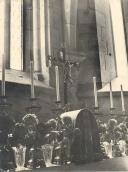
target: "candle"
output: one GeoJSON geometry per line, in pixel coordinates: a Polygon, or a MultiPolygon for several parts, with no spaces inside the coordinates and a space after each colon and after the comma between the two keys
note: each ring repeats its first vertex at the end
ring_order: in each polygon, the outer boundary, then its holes
{"type": "Polygon", "coordinates": [[[30,61],[30,67],[31,81],[31,98],[35,98],[34,85],[34,62],[32,61],[30,61]]]}
{"type": "Polygon", "coordinates": [[[57,101],[60,101],[60,96],[59,83],[59,71],[58,66],[55,66],[55,70],[56,80],[56,93],[57,101]]]}
{"type": "Polygon", "coordinates": [[[60,51],[60,58],[63,59],[63,51],[60,51]]]}
{"type": "Polygon", "coordinates": [[[96,77],[93,77],[93,81],[94,89],[94,95],[95,103],[95,107],[98,107],[98,103],[97,92],[96,79],[96,77]]]}
{"type": "Polygon", "coordinates": [[[114,108],[113,101],[112,88],[111,81],[110,84],[110,109],[113,109],[114,108]]]}
{"type": "Polygon", "coordinates": [[[121,86],[121,98],[122,108],[122,112],[126,112],[125,111],[124,98],[123,90],[123,86],[121,84],[120,88],[121,86]]]}
{"type": "Polygon", "coordinates": [[[2,59],[2,82],[1,86],[2,96],[5,96],[5,56],[3,54],[2,59]]]}

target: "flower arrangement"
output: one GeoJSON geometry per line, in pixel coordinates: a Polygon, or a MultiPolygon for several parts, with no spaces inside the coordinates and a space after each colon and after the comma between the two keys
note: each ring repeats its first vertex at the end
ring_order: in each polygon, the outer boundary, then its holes
{"type": "MultiPolygon", "coordinates": [[[[105,145],[103,145],[104,142],[108,145],[112,144],[112,157],[117,157],[124,156],[128,155],[128,116],[124,121],[124,118],[121,122],[120,118],[118,122],[117,119],[113,118],[114,119],[109,119],[105,126],[103,122],[99,122],[98,124],[100,136],[101,144],[102,145],[104,146],[105,149],[105,145]]],[[[106,154],[108,155],[107,152],[106,154]]]]}

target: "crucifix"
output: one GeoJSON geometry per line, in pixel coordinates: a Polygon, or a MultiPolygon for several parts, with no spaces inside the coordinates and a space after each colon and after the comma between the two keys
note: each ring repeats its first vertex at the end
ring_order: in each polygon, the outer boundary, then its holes
{"type": "MultiPolygon", "coordinates": [[[[66,59],[66,51],[64,47],[62,47],[59,51],[59,53],[58,51],[56,57],[54,52],[52,56],[48,56],[48,60],[50,61],[51,66],[55,66],[55,70],[55,72],[57,67],[56,66],[58,66],[58,71],[60,66],[61,67],[62,67],[64,72],[63,75],[63,85],[64,83],[63,87],[64,85],[63,89],[64,88],[63,92],[64,98],[64,105],[67,105],[68,103],[68,82],[72,82],[71,75],[71,68],[74,66],[78,66],[79,64],[78,62],[69,60],[66,59]]],[[[58,92],[57,89],[56,92],[58,92]]]]}

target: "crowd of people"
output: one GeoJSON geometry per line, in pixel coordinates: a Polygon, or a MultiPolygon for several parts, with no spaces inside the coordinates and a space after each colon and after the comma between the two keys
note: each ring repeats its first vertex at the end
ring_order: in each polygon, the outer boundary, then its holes
{"type": "MultiPolygon", "coordinates": [[[[28,169],[37,168],[42,168],[47,167],[53,165],[60,165],[64,164],[73,163],[78,164],[85,163],[85,157],[82,151],[82,133],[80,129],[73,126],[72,119],[67,116],[63,118],[58,117],[55,119],[51,119],[44,123],[40,122],[35,114],[26,114],[20,122],[15,122],[8,116],[0,116],[0,169],[5,170],[20,168],[19,169],[30,168],[28,169]]],[[[100,136],[101,149],[103,154],[103,158],[110,158],[124,156],[128,156],[128,118],[127,118],[121,122],[115,119],[111,119],[106,123],[102,122],[101,120],[97,120],[99,134],[100,136]]]]}
{"type": "Polygon", "coordinates": [[[128,154],[128,118],[126,118],[121,121],[114,118],[110,119],[109,118],[108,122],[101,122],[101,120],[99,120],[97,121],[99,129],[100,139],[101,144],[102,148],[103,150],[104,148],[104,153],[105,153],[107,158],[119,157],[123,156],[127,156],[128,154]]]}
{"type": "Polygon", "coordinates": [[[79,128],[74,128],[72,121],[70,117],[66,117],[62,119],[59,116],[55,119],[51,119],[44,123],[39,122],[38,117],[34,114],[28,114],[23,117],[21,122],[15,123],[10,119],[5,116],[1,116],[0,141],[0,169],[6,170],[13,169],[17,168],[17,164],[19,167],[32,168],[41,168],[49,166],[49,161],[51,161],[51,164],[61,165],[63,164],[67,164],[71,162],[78,163],[81,161],[82,153],[80,150],[81,146],[81,133],[79,128]]]}

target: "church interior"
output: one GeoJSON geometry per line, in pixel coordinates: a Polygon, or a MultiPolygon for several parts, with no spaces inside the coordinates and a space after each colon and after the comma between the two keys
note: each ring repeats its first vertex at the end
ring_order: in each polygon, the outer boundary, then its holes
{"type": "Polygon", "coordinates": [[[9,170],[19,171],[30,170],[41,168],[58,170],[59,167],[63,171],[67,171],[77,169],[97,171],[112,170],[110,171],[128,170],[126,163],[128,154],[128,50],[128,0],[0,0],[0,170],[3,172],[9,170]],[[74,164],[80,164],[80,166],[74,166],[74,164]]]}

